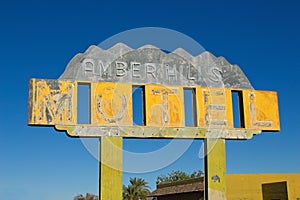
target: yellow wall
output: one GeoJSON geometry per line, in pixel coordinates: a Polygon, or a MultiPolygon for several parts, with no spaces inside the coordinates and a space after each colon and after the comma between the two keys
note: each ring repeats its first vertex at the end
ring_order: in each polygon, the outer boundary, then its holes
{"type": "Polygon", "coordinates": [[[262,200],[262,184],[269,183],[287,181],[287,187],[289,200],[295,200],[300,199],[300,174],[227,174],[226,178],[227,184],[227,200],[262,200]]]}

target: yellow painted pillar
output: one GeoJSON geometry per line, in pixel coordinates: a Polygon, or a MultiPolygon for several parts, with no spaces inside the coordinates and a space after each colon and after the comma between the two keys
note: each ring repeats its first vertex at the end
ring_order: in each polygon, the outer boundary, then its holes
{"type": "Polygon", "coordinates": [[[225,144],[225,140],[223,139],[216,139],[208,138],[204,140],[205,144],[205,199],[208,200],[226,200],[226,182],[225,178],[226,170],[226,159],[225,144]]]}
{"type": "Polygon", "coordinates": [[[122,137],[106,137],[100,137],[100,152],[99,183],[99,200],[122,200],[122,137]]]}

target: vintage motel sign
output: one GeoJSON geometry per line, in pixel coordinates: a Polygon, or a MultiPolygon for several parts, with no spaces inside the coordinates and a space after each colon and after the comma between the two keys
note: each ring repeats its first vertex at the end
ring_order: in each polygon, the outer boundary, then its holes
{"type": "Polygon", "coordinates": [[[262,91],[254,90],[247,78],[237,65],[231,65],[222,57],[216,58],[212,54],[205,52],[194,58],[182,49],[177,49],[173,53],[167,54],[152,46],[146,46],[136,50],[130,48],[121,43],[105,51],[96,46],[92,46],[83,54],[76,55],[70,62],[65,71],[58,80],[31,79],[29,89],[29,125],[52,125],[61,130],[66,130],[70,136],[91,137],[111,136],[132,137],[166,137],[199,138],[214,137],[214,131],[222,128],[222,132],[217,138],[232,139],[246,139],[262,131],[279,131],[279,125],[277,93],[272,91],[262,91]],[[89,84],[90,90],[90,122],[86,124],[78,124],[77,118],[77,92],[78,84],[89,84]],[[141,125],[134,125],[133,118],[132,89],[135,86],[143,87],[145,96],[144,107],[145,123],[141,125]],[[195,90],[195,125],[186,127],[185,123],[183,90],[189,88],[195,90]],[[240,96],[240,103],[243,126],[235,129],[233,121],[232,92],[238,92],[240,96]]]}
{"type": "MultiPolygon", "coordinates": [[[[211,166],[206,169],[207,195],[209,199],[225,199],[225,139],[247,139],[264,131],[279,131],[280,127],[279,120],[277,93],[273,91],[263,91],[255,90],[239,66],[230,64],[224,57],[216,57],[208,52],[204,52],[197,56],[193,56],[184,50],[180,48],[171,53],[166,53],[155,47],[148,45],[135,49],[120,43],[107,50],[94,46],[89,47],[85,53],[76,55],[69,63],[64,72],[58,80],[38,79],[31,79],[29,83],[29,102],[28,125],[51,125],[60,130],[65,130],[69,136],[90,137],[102,137],[101,144],[101,159],[111,159],[108,157],[119,156],[122,161],[122,155],[105,143],[105,139],[122,148],[122,139],[116,139],[125,137],[172,138],[205,138],[207,150],[216,146],[207,157],[206,165],[211,166]],[[80,105],[77,97],[78,87],[83,84],[89,88],[88,102],[90,102],[87,122],[83,123],[78,121],[78,109],[80,105]],[[136,108],[137,104],[133,94],[136,89],[140,92],[140,110],[136,108]],[[234,113],[233,94],[237,94],[239,111],[234,113]],[[139,111],[139,117],[144,118],[135,124],[134,119],[139,111]],[[240,120],[239,126],[235,126],[235,114],[240,120]],[[193,97],[187,100],[185,94],[189,94],[193,97]],[[220,166],[213,167],[217,162],[220,166]]],[[[120,173],[101,166],[100,174],[101,178],[100,189],[100,199],[120,199],[120,196],[109,197],[114,183],[107,187],[107,183],[111,179],[108,174],[114,174],[113,177],[121,177],[120,173]]],[[[116,165],[122,166],[120,159],[116,165]]],[[[119,195],[121,188],[115,190],[119,195]]],[[[116,183],[120,185],[120,180],[116,183]]]]}

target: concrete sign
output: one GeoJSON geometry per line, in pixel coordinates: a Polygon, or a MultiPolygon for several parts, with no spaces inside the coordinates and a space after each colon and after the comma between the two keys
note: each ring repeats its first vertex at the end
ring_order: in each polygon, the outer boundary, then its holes
{"type": "Polygon", "coordinates": [[[262,131],[279,131],[279,121],[277,93],[272,91],[255,91],[247,78],[239,67],[231,64],[222,57],[216,57],[207,51],[194,57],[182,49],[178,49],[171,53],[166,53],[155,47],[147,45],[137,49],[132,49],[120,43],[105,51],[97,46],[91,46],[85,53],[76,55],[70,62],[64,72],[58,80],[31,79],[29,89],[29,125],[54,125],[57,129],[66,131],[70,136],[91,137],[111,136],[130,137],[160,137],[203,138],[248,139],[262,131]],[[77,100],[78,84],[88,84],[90,89],[90,118],[89,123],[82,124],[78,123],[77,116],[78,101],[77,100]],[[133,118],[133,107],[132,90],[134,86],[144,87],[144,107],[145,123],[140,125],[134,125],[133,118]],[[195,97],[195,125],[186,127],[184,94],[184,89],[193,89],[195,97]],[[234,115],[232,99],[232,92],[240,92],[240,110],[242,127],[234,127],[234,115]]]}

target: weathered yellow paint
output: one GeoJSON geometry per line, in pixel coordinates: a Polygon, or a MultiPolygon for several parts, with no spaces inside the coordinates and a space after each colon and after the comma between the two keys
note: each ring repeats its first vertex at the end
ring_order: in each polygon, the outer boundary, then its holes
{"type": "Polygon", "coordinates": [[[233,124],[232,119],[233,119],[232,114],[231,98],[231,94],[229,89],[221,88],[201,88],[197,87],[197,104],[199,117],[198,115],[198,121],[200,126],[204,126],[208,128],[232,128],[233,124]]]}
{"type": "Polygon", "coordinates": [[[225,140],[223,139],[211,139],[207,138],[204,142],[205,142],[205,177],[207,181],[206,184],[206,191],[205,196],[206,194],[207,199],[212,200],[216,199],[219,200],[225,200],[226,198],[226,159],[225,144],[225,140]]]}
{"type": "Polygon", "coordinates": [[[100,200],[122,200],[122,138],[118,137],[101,137],[100,142],[100,157],[99,188],[100,200]]]}
{"type": "Polygon", "coordinates": [[[196,100],[197,116],[197,126],[200,127],[205,127],[205,121],[204,106],[203,89],[202,87],[196,87],[196,100]]]}
{"type": "Polygon", "coordinates": [[[146,105],[146,126],[163,127],[183,127],[184,125],[183,89],[182,87],[173,87],[158,85],[145,85],[146,105]]]}
{"type": "Polygon", "coordinates": [[[122,84],[110,82],[103,82],[99,83],[91,83],[91,119],[92,125],[95,124],[99,125],[100,124],[104,126],[109,125],[132,125],[132,85],[128,84],[122,84]]]}
{"type": "Polygon", "coordinates": [[[30,81],[29,106],[29,115],[28,124],[33,125],[33,124],[40,125],[54,125],[58,124],[65,125],[76,125],[76,112],[77,114],[76,105],[76,100],[77,96],[76,85],[74,82],[68,81],[46,80],[32,79],[30,81]]]}
{"type": "Polygon", "coordinates": [[[231,90],[226,88],[218,89],[212,88],[208,88],[196,87],[196,97],[197,109],[198,123],[198,127],[221,128],[233,128],[232,102],[231,97],[231,90]],[[211,124],[211,122],[216,120],[220,122],[220,124],[211,124]],[[222,126],[222,120],[224,123],[222,126]]]}
{"type": "MultiPolygon", "coordinates": [[[[77,91],[78,81],[49,80],[35,79],[31,79],[29,90],[29,108],[28,123],[31,125],[54,125],[61,128],[69,126],[100,127],[125,127],[127,129],[133,127],[132,116],[132,89],[132,84],[108,82],[89,82],[91,85],[91,124],[77,124],[77,91]]],[[[225,88],[213,88],[191,87],[196,89],[197,128],[210,132],[212,134],[207,134],[203,137],[215,137],[226,138],[225,134],[231,139],[242,139],[251,138],[253,135],[245,135],[242,131],[249,131],[256,134],[260,131],[278,131],[280,128],[278,106],[277,93],[272,91],[245,90],[241,90],[243,94],[244,120],[245,124],[245,128],[233,128],[233,117],[231,91],[233,89],[225,88]],[[217,129],[223,131],[221,135],[215,134],[217,129]],[[241,135],[238,134],[240,130],[241,135]]],[[[200,137],[204,136],[196,130],[189,129],[188,134],[180,134],[182,128],[190,128],[185,126],[183,87],[179,86],[168,86],[148,84],[145,87],[145,104],[146,126],[133,126],[140,128],[140,133],[133,130],[126,134],[119,134],[119,136],[130,137],[135,137],[134,133],[141,137],[151,137],[151,130],[147,132],[146,127],[153,128],[178,128],[179,132],[174,135],[170,134],[170,130],[156,132],[155,137],[177,137],[190,138],[195,136],[200,137]]],[[[69,135],[82,136],[75,133],[79,128],[70,128],[68,131],[69,135]]]]}
{"type": "Polygon", "coordinates": [[[266,91],[248,90],[244,90],[243,93],[244,108],[245,122],[245,129],[255,129],[269,131],[276,131],[280,130],[279,116],[278,105],[277,93],[273,91],[266,91]]]}
{"type": "MultiPolygon", "coordinates": [[[[297,200],[300,196],[300,173],[296,174],[226,174],[227,186],[227,200],[238,200],[242,199],[253,200],[263,200],[262,185],[263,184],[275,183],[282,182],[286,181],[287,185],[288,199],[293,200],[297,200]]],[[[275,196],[273,199],[281,199],[275,196]]]]}
{"type": "Polygon", "coordinates": [[[226,87],[225,91],[226,95],[226,116],[227,124],[226,122],[227,128],[232,129],[234,129],[233,120],[233,111],[232,102],[231,93],[231,89],[227,89],[226,87]]]}

